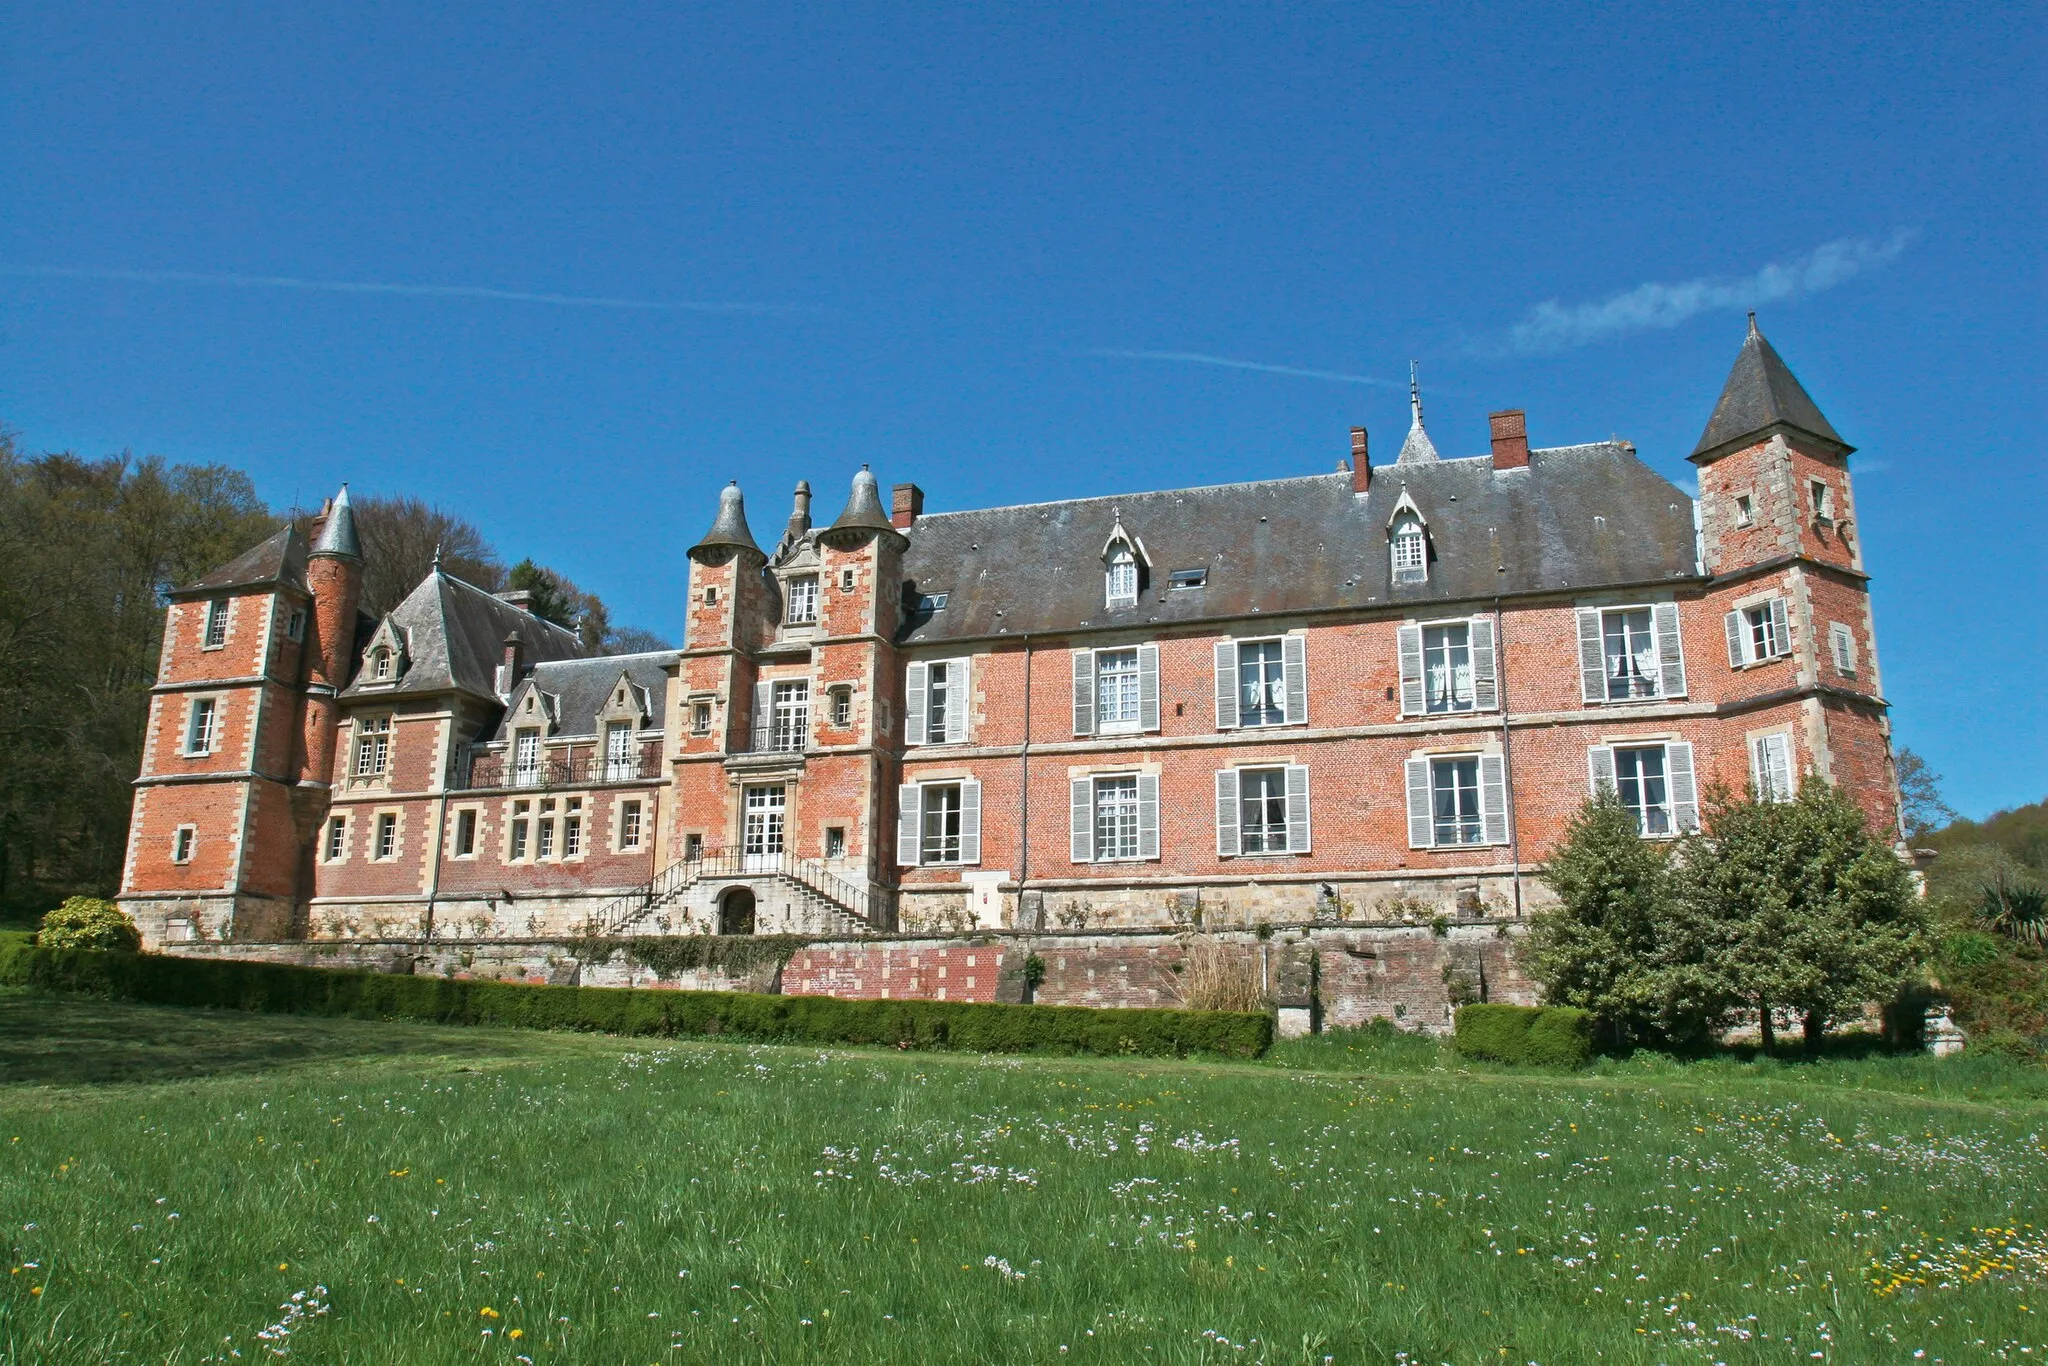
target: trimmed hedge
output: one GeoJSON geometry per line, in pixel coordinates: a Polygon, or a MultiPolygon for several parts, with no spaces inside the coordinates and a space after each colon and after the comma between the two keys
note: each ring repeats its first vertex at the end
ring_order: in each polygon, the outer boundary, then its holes
{"type": "Polygon", "coordinates": [[[1461,1056],[1518,1065],[1568,1069],[1583,1066],[1594,1053],[1593,1018],[1589,1012],[1569,1007],[1532,1007],[1498,1004],[1471,1004],[1456,1010],[1454,1045],[1461,1056]]]}
{"type": "Polygon", "coordinates": [[[0,983],[88,993],[154,1004],[304,1014],[661,1036],[730,1036],[747,1040],[890,1045],[991,1052],[1169,1056],[1201,1053],[1254,1058],[1272,1043],[1273,1023],[1266,1014],[887,1000],[515,984],[146,954],[121,954],[0,945],[0,983]]]}

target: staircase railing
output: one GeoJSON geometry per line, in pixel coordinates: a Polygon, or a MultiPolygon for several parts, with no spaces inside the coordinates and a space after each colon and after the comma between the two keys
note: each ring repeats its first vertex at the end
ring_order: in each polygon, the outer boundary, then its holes
{"type": "Polygon", "coordinates": [[[787,878],[858,920],[864,926],[872,926],[870,892],[834,874],[817,861],[789,855],[751,855],[719,849],[673,862],[645,884],[612,900],[586,918],[585,933],[600,937],[616,935],[628,925],[668,903],[702,880],[755,876],[787,878]]]}

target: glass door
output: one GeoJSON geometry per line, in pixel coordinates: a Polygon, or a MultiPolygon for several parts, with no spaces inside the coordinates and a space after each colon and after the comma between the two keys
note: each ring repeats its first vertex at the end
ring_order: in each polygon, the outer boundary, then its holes
{"type": "Polygon", "coordinates": [[[781,870],[784,850],[784,833],[786,789],[782,784],[750,786],[744,789],[743,852],[745,870],[749,872],[768,872],[781,870]]]}

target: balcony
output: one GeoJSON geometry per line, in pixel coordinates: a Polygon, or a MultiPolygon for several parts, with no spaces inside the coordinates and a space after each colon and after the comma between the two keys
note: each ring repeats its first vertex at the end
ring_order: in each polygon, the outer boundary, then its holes
{"type": "Polygon", "coordinates": [[[545,755],[536,761],[521,763],[511,753],[477,746],[458,753],[450,773],[449,788],[459,790],[522,788],[542,790],[644,781],[662,776],[658,744],[644,744],[627,756],[609,756],[572,749],[565,753],[545,755]]]}

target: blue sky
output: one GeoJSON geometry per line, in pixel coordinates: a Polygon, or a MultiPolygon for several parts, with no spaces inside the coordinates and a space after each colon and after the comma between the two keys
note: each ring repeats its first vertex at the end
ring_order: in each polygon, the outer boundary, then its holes
{"type": "Polygon", "coordinates": [[[1622,435],[1679,479],[1756,304],[1764,329],[1849,441],[1897,732],[1945,773],[1952,801],[1973,815],[2048,793],[2043,608],[2042,12],[2038,6],[1644,7],[787,7],[121,6],[17,0],[0,29],[0,417],[33,449],[147,452],[245,467],[275,505],[314,500],[345,478],[360,492],[413,492],[471,516],[509,557],[530,554],[604,594],[620,619],[678,634],[685,558],[727,478],[742,480],[757,533],[782,521],[795,479],[810,478],[830,516],[859,464],[924,485],[932,510],[1329,470],[1360,423],[1388,459],[1406,426],[1406,362],[1421,361],[1430,430],[1447,455],[1484,451],[1488,409],[1525,406],[1536,445],[1622,435]]]}

